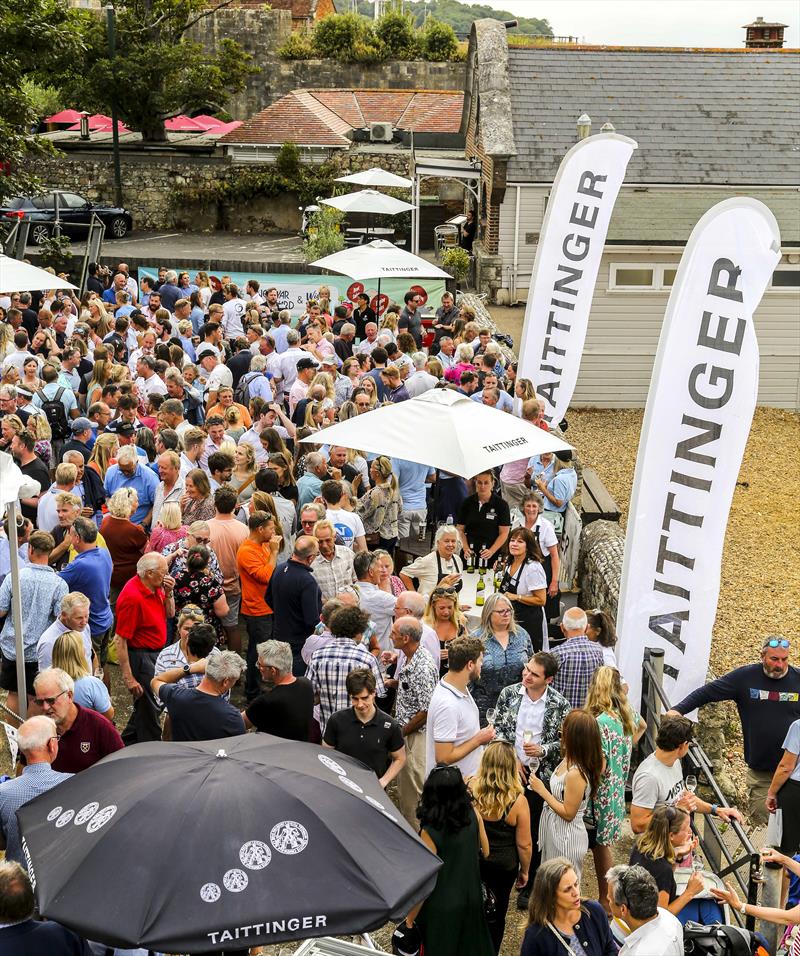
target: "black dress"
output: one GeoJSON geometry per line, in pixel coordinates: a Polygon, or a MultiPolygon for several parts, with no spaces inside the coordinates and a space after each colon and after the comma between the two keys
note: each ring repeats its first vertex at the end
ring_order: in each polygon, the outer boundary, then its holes
{"type": "MultiPolygon", "coordinates": [[[[516,623],[527,631],[531,638],[535,652],[541,651],[543,646],[543,628],[544,612],[542,607],[518,602],[512,602],[516,623]]],[[[511,562],[506,565],[499,589],[502,593],[518,594],[518,588],[522,572],[528,562],[523,560],[516,574],[512,576],[510,572],[511,562]]]]}
{"type": "Polygon", "coordinates": [[[496,953],[499,953],[505,930],[506,915],[511,893],[519,871],[519,859],[516,842],[516,828],[506,822],[506,818],[511,809],[510,805],[499,821],[491,821],[484,818],[484,825],[490,848],[489,858],[480,860],[480,872],[482,880],[493,893],[496,901],[496,919],[489,924],[489,930],[496,953]]]}

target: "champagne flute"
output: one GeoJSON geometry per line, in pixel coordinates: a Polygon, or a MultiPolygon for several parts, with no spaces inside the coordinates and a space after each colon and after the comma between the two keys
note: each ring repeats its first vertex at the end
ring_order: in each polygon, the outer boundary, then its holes
{"type": "Polygon", "coordinates": [[[489,725],[493,726],[495,721],[496,715],[496,708],[489,708],[486,712],[486,720],[489,725]]]}
{"type": "Polygon", "coordinates": [[[695,774],[690,774],[685,777],[685,789],[689,792],[693,794],[696,792],[698,784],[697,778],[695,774]]]}

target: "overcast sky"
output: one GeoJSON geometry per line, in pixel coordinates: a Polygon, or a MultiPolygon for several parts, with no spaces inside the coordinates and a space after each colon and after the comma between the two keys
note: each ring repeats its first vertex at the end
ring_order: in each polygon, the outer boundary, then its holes
{"type": "Polygon", "coordinates": [[[573,35],[588,43],[616,45],[719,47],[743,48],[744,32],[741,27],[761,16],[766,20],[790,25],[785,33],[787,46],[800,48],[800,4],[795,0],[483,0],[494,8],[509,10],[521,16],[534,16],[548,19],[556,35],[573,35]]]}

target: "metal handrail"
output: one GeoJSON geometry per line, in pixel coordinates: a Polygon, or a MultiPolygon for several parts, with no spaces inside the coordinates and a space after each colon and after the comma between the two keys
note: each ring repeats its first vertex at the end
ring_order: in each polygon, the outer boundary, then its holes
{"type": "MultiPolygon", "coordinates": [[[[759,884],[762,880],[760,854],[754,847],[740,823],[734,819],[728,825],[732,828],[743,853],[737,860],[727,846],[714,818],[705,815],[702,836],[692,820],[692,828],[696,834],[707,861],[719,859],[719,851],[724,856],[727,866],[713,870],[720,878],[733,875],[748,903],[757,904],[759,884]],[[741,871],[745,865],[749,866],[746,882],[741,871]],[[710,843],[709,835],[713,835],[714,846],[710,843]]],[[[663,687],[663,666],[664,650],[657,648],[646,648],[643,666],[642,701],[642,716],[648,725],[640,745],[646,741],[650,754],[655,748],[654,730],[659,716],[659,705],[668,711],[673,708],[663,687]]],[[[723,807],[730,806],[714,777],[711,762],[700,744],[695,741],[689,747],[689,759],[695,770],[701,773],[714,795],[714,802],[723,807]]],[[[742,917],[737,911],[733,917],[751,931],[755,928],[755,918],[751,916],[742,917]]]]}

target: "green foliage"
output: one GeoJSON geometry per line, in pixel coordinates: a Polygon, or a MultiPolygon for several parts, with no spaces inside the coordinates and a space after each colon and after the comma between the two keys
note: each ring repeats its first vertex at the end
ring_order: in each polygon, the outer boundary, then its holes
{"type": "Polygon", "coordinates": [[[443,251],[442,256],[442,264],[443,268],[450,272],[458,283],[462,281],[468,274],[470,266],[470,256],[466,250],[458,246],[454,246],[443,251]]]}
{"type": "Polygon", "coordinates": [[[345,242],[342,226],[344,214],[340,211],[331,207],[324,207],[310,217],[308,238],[303,242],[303,252],[307,263],[339,251],[344,248],[345,242]]]}
{"type": "Polygon", "coordinates": [[[0,200],[11,196],[36,192],[41,184],[30,171],[30,162],[38,156],[56,156],[56,151],[48,141],[28,136],[39,120],[37,107],[31,98],[31,88],[24,85],[26,78],[44,83],[36,68],[57,72],[67,62],[80,59],[82,52],[81,39],[73,30],[74,16],[63,0],[0,0],[0,80],[0,160],[2,167],[0,178],[0,200]]]}
{"type": "Polygon", "coordinates": [[[241,91],[248,75],[254,72],[250,58],[235,40],[222,39],[213,55],[209,55],[201,43],[193,38],[189,31],[221,4],[210,5],[204,0],[125,0],[116,7],[116,58],[112,61],[109,56],[106,19],[90,15],[83,19],[83,35],[88,55],[75,61],[69,74],[63,78],[62,88],[71,101],[83,103],[88,108],[110,112],[111,100],[115,96],[120,119],[133,129],[140,130],[145,140],[159,142],[165,139],[164,121],[173,116],[194,111],[213,113],[222,110],[230,94],[241,91]]]}
{"type": "Polygon", "coordinates": [[[301,163],[299,151],[294,143],[285,143],[281,148],[274,164],[267,166],[243,167],[232,166],[214,180],[204,181],[173,189],[168,198],[171,205],[181,209],[196,207],[206,210],[216,205],[239,205],[260,198],[270,198],[290,193],[296,195],[302,204],[313,203],[318,195],[331,194],[335,175],[339,174],[338,168],[329,163],[314,165],[301,163]]]}
{"type": "Polygon", "coordinates": [[[357,50],[358,46],[367,47],[375,45],[375,37],[370,23],[356,13],[330,14],[316,23],[313,32],[313,48],[316,56],[350,62],[357,61],[357,50]]]}
{"type": "Polygon", "coordinates": [[[420,33],[422,55],[425,60],[437,62],[459,59],[459,45],[454,30],[450,25],[431,17],[426,21],[423,29],[420,33]]]}
{"type": "MultiPolygon", "coordinates": [[[[427,16],[433,17],[451,26],[457,34],[464,36],[469,34],[473,20],[489,18],[503,21],[517,19],[520,25],[511,33],[552,35],[552,28],[547,20],[533,17],[523,17],[505,10],[499,10],[484,4],[463,3],[458,0],[430,0],[426,3],[422,0],[406,0],[404,8],[411,15],[418,26],[422,26],[427,16]]],[[[359,0],[359,13],[369,17],[373,16],[373,6],[371,0],[359,0]]]]}
{"type": "Polygon", "coordinates": [[[278,56],[287,60],[308,60],[315,57],[312,33],[304,31],[292,31],[286,43],[278,49],[278,56]]]}
{"type": "Polygon", "coordinates": [[[22,79],[22,88],[30,103],[38,122],[42,122],[47,117],[60,111],[65,105],[64,99],[59,91],[50,85],[42,85],[29,75],[22,79]]]}
{"type": "Polygon", "coordinates": [[[57,273],[66,271],[70,267],[73,257],[70,238],[64,235],[57,236],[51,235],[37,246],[40,255],[39,264],[41,268],[53,268],[57,273]]]}
{"type": "Polygon", "coordinates": [[[419,46],[412,17],[390,9],[375,23],[375,33],[385,52],[385,58],[392,60],[407,60],[416,59],[419,55],[419,46]]]}

